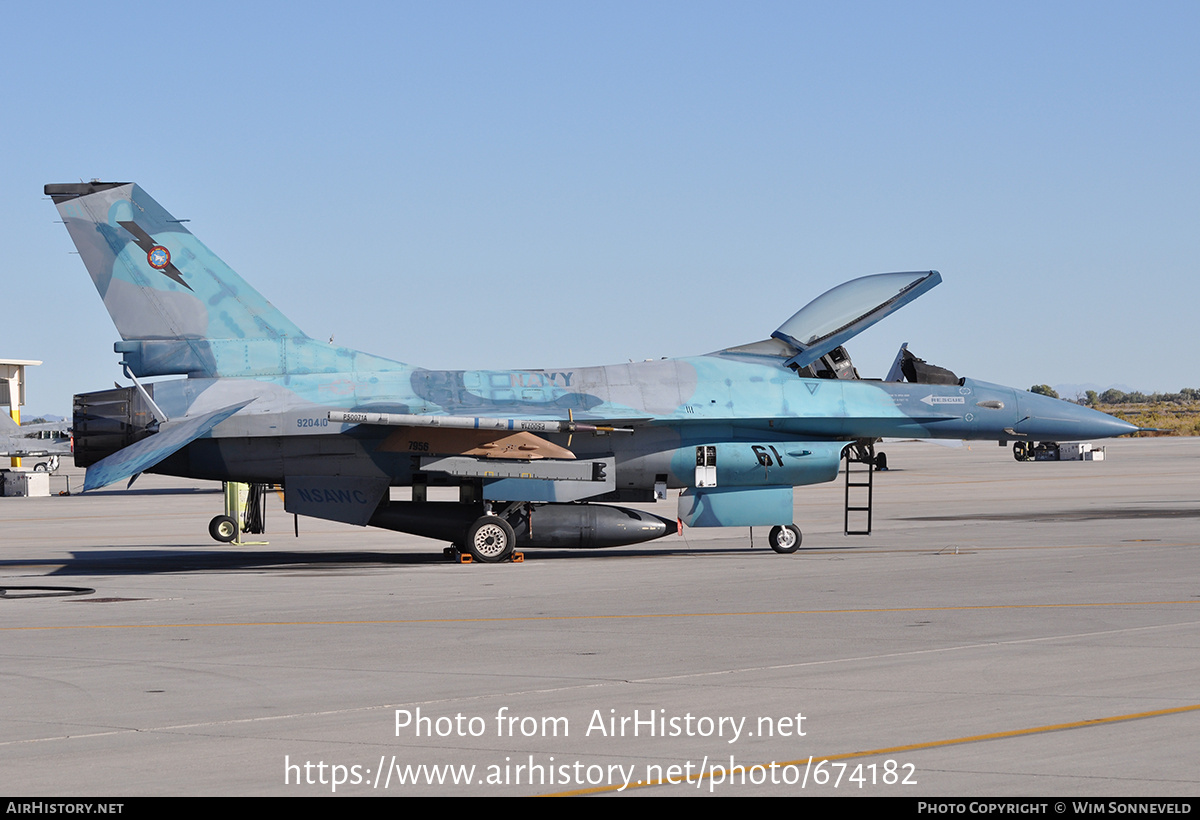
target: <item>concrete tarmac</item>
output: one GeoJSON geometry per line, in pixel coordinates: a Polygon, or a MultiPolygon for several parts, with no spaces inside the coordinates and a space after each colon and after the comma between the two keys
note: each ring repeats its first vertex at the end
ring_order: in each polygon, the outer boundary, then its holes
{"type": "MultiPolygon", "coordinates": [[[[299,538],[277,497],[269,500],[267,545],[220,546],[206,532],[223,501],[212,484],[144,475],[131,489],[38,499],[0,499],[0,701],[0,792],[44,796],[231,795],[522,795],[585,792],[607,795],[1196,796],[1200,779],[1200,438],[1109,441],[1104,462],[1018,463],[993,443],[948,450],[925,442],[885,445],[892,470],[876,475],[874,536],[842,536],[842,483],[796,489],[796,514],[805,539],[796,555],[776,556],[766,545],[766,527],[747,530],[695,530],[637,547],[590,552],[528,551],[523,565],[448,564],[438,542],[301,518],[299,538]],[[21,587],[74,587],[95,592],[51,598],[21,587]]],[[[673,517],[674,501],[648,508],[673,517]]]]}

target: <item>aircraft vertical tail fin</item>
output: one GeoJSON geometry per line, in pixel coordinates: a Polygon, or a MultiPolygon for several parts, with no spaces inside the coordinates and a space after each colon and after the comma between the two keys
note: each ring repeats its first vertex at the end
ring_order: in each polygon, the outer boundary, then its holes
{"type": "Polygon", "coordinates": [[[9,416],[7,412],[0,412],[0,431],[7,434],[18,433],[20,432],[20,426],[9,416]]]}
{"type": "Polygon", "coordinates": [[[45,192],[53,200],[124,342],[115,345],[136,376],[183,374],[203,376],[245,376],[346,370],[358,354],[311,339],[136,184],[95,182],[45,185],[45,192]]]}

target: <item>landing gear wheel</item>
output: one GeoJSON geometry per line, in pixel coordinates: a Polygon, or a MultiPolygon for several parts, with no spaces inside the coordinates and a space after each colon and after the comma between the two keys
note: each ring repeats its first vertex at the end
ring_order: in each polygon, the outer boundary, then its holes
{"type": "Polygon", "coordinates": [[[238,524],[234,519],[228,516],[220,515],[215,517],[210,521],[209,528],[209,533],[212,538],[218,542],[227,543],[234,541],[238,534],[238,524]]]}
{"type": "Polygon", "coordinates": [[[1015,460],[1020,462],[1032,460],[1032,449],[1029,442],[1023,441],[1018,441],[1013,443],[1013,453],[1015,460]]]}
{"type": "Polygon", "coordinates": [[[515,543],[515,535],[512,527],[503,519],[496,516],[486,515],[475,521],[467,531],[466,545],[474,560],[489,563],[501,562],[511,556],[515,543]]]}
{"type": "Polygon", "coordinates": [[[40,462],[35,465],[34,470],[36,472],[49,472],[49,467],[46,462],[40,462]]]}
{"type": "Polygon", "coordinates": [[[769,544],[774,551],[781,554],[791,554],[798,550],[802,542],[802,533],[796,525],[774,526],[768,536],[769,544]]]}

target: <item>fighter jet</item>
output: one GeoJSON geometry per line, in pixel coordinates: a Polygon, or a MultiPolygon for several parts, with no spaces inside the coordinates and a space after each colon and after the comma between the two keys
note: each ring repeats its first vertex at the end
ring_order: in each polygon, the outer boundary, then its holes
{"type": "Polygon", "coordinates": [[[35,471],[43,471],[54,472],[58,467],[60,457],[71,454],[70,433],[66,422],[19,425],[5,413],[0,412],[0,458],[45,459],[34,464],[35,471]]]}
{"type": "MultiPolygon", "coordinates": [[[[446,540],[479,561],[498,562],[524,547],[606,547],[645,542],[691,527],[770,527],[768,542],[777,553],[795,552],[803,536],[793,520],[793,487],[835,480],[842,463],[870,462],[871,444],[881,437],[1075,441],[1127,434],[1135,426],[1081,406],[952,374],[903,351],[896,367],[904,381],[860,379],[843,343],[942,281],[937,271],[887,273],[861,277],[829,290],[786,320],[764,339],[698,356],[595,367],[512,370],[431,370],[322,342],[304,333],[134,183],[94,182],[46,186],[122,338],[114,347],[133,386],[75,396],[75,464],[87,467],[85,491],[149,472],[212,480],[281,484],[287,512],[446,540]],[[458,501],[429,501],[428,487],[457,487],[458,501]],[[661,516],[607,502],[651,502],[667,507],[661,516]],[[391,500],[390,487],[412,487],[412,500],[391,500]],[[188,377],[149,383],[140,380],[169,374],[188,377]],[[680,490],[674,512],[666,500],[671,490],[680,490]]],[[[871,507],[847,502],[846,514],[871,507]]]]}

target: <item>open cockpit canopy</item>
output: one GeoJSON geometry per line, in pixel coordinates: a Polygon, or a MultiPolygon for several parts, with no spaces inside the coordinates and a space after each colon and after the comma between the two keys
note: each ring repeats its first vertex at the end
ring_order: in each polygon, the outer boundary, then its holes
{"type": "Polygon", "coordinates": [[[787,367],[805,368],[835,350],[848,340],[940,283],[942,278],[937,271],[887,273],[864,276],[842,284],[826,292],[799,310],[771,335],[799,351],[786,362],[787,367]]]}

